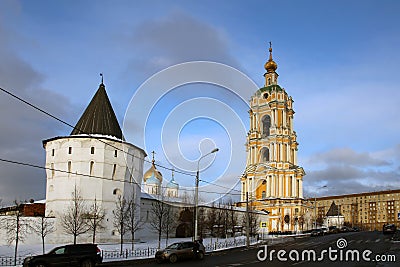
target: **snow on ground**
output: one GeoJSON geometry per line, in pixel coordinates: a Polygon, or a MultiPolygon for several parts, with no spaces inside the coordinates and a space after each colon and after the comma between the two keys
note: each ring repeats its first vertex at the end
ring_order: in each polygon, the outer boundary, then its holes
{"type": "MultiPolygon", "coordinates": [[[[237,246],[241,246],[245,245],[246,239],[245,235],[240,237],[230,238],[205,238],[203,241],[204,246],[209,249],[218,250],[234,247],[234,243],[237,246]]],[[[42,244],[33,244],[28,245],[21,243],[18,247],[18,257],[24,257],[34,255],[42,254],[42,244]]],[[[134,250],[139,250],[156,249],[158,246],[158,240],[143,240],[140,242],[134,243],[134,250]]],[[[120,243],[105,243],[103,244],[98,244],[99,248],[104,252],[116,252],[115,255],[119,255],[120,247],[120,243]]],[[[9,246],[5,245],[0,246],[0,257],[12,257],[14,254],[14,245],[9,246]]],[[[191,241],[191,237],[187,238],[176,238],[162,239],[159,247],[163,248],[175,242],[184,241],[191,241]]],[[[154,257],[154,254],[150,255],[136,256],[131,256],[120,258],[105,258],[104,261],[127,260],[143,258],[150,258],[154,257]]],[[[63,244],[47,244],[45,247],[45,253],[58,246],[65,245],[63,244]]],[[[123,243],[123,251],[125,252],[131,250],[131,243],[123,243]]],[[[253,243],[257,242],[256,239],[251,239],[252,244],[253,243]]]]}

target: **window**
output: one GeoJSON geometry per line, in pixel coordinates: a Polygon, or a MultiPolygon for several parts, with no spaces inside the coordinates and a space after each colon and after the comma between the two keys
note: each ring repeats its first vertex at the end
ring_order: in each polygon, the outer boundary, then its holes
{"type": "Polygon", "coordinates": [[[95,150],[95,147],[91,147],[91,154],[94,154],[95,150]]]}
{"type": "Polygon", "coordinates": [[[113,180],[115,178],[116,170],[117,165],[115,163],[113,166],[112,176],[113,180]]]}
{"type": "Polygon", "coordinates": [[[268,78],[268,85],[271,85],[271,78],[268,78]]]}
{"type": "Polygon", "coordinates": [[[115,150],[114,153],[114,157],[117,157],[117,150],[115,150]]]}
{"type": "Polygon", "coordinates": [[[268,162],[269,160],[269,149],[265,147],[261,150],[262,162],[268,162]]]}
{"type": "Polygon", "coordinates": [[[55,149],[52,149],[52,156],[56,155],[55,154],[55,149]]]}
{"type": "Polygon", "coordinates": [[[68,152],[68,154],[72,154],[72,147],[69,147],[68,152]]]}
{"type": "Polygon", "coordinates": [[[68,161],[68,175],[72,174],[71,173],[72,166],[72,162],[70,161],[68,161]]]}
{"type": "Polygon", "coordinates": [[[55,174],[54,163],[51,163],[51,178],[53,178],[55,174]]]}
{"type": "Polygon", "coordinates": [[[267,99],[269,95],[268,93],[264,93],[263,96],[264,99],[267,99]]]}
{"type": "Polygon", "coordinates": [[[94,162],[95,161],[91,161],[90,164],[90,170],[89,174],[92,175],[93,174],[94,162]]]}
{"type": "Polygon", "coordinates": [[[263,130],[263,134],[265,137],[269,136],[270,129],[271,125],[271,117],[269,115],[265,115],[262,119],[263,130]]]}
{"type": "Polygon", "coordinates": [[[261,198],[264,199],[266,198],[266,191],[262,191],[262,195],[261,198]]]}

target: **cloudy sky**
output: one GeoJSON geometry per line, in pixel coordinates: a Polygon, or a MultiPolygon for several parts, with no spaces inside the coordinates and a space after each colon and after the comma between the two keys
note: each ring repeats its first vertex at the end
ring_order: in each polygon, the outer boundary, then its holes
{"type": "MultiPolygon", "coordinates": [[[[305,196],[341,194],[400,188],[400,124],[397,117],[400,112],[400,76],[397,72],[400,65],[400,2],[394,1],[191,1],[31,1],[1,0],[0,5],[0,87],[9,91],[74,125],[97,89],[100,82],[99,72],[103,73],[108,94],[121,125],[133,117],[145,116],[145,123],[124,130],[129,142],[143,147],[149,155],[155,149],[158,164],[194,172],[195,164],[202,155],[216,146],[222,150],[204,161],[203,179],[218,184],[233,186],[243,170],[246,155],[243,146],[248,125],[246,102],[255,90],[251,85],[238,94],[234,89],[207,83],[182,84],[162,95],[158,86],[147,89],[142,85],[151,80],[163,81],[157,73],[177,64],[194,61],[210,61],[224,64],[237,70],[242,74],[223,73],[235,84],[241,75],[246,76],[260,88],[263,84],[264,64],[268,56],[268,42],[273,41],[274,59],[278,63],[279,83],[294,98],[295,124],[299,144],[299,165],[305,169],[304,190],[305,196]],[[139,91],[160,96],[151,106],[149,115],[138,100],[139,91]],[[171,133],[162,131],[172,128],[166,124],[183,120],[171,133]],[[144,138],[135,137],[137,132],[144,132],[144,138]],[[221,119],[227,113],[233,116],[221,119]],[[326,184],[326,190],[317,190],[326,184]],[[172,145],[179,142],[178,150],[172,145]]],[[[0,91],[0,158],[43,166],[45,157],[42,140],[56,136],[69,135],[70,128],[32,109],[0,91]]],[[[0,198],[5,203],[18,199],[45,199],[45,173],[41,169],[0,162],[0,198]]],[[[175,178],[183,185],[191,186],[194,179],[177,174],[175,178]]],[[[168,180],[172,174],[165,170],[164,177],[168,180]]],[[[183,77],[178,69],[175,77],[183,77]]]]}

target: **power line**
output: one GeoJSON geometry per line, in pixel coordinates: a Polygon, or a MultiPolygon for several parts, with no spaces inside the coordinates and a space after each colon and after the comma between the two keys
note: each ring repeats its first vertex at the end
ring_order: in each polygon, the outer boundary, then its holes
{"type": "MultiPolygon", "coordinates": [[[[91,135],[93,134],[86,133],[80,129],[63,120],[59,118],[31,103],[5,89],[0,87],[0,90],[13,97],[27,105],[42,113],[72,128],[72,129],[76,129],[79,133],[86,134],[90,137],[96,139],[105,144],[114,148],[115,149],[133,157],[141,159],[141,158],[137,156],[106,142],[100,139],[101,137],[91,135]]],[[[163,166],[159,164],[154,163],[155,166],[168,170],[173,171],[173,170],[177,173],[183,174],[184,175],[191,176],[195,177],[197,175],[177,170],[163,166]]],[[[142,160],[144,161],[153,164],[153,162],[145,159],[142,160]]]]}
{"type": "MultiPolygon", "coordinates": [[[[98,176],[87,174],[75,172],[76,173],[64,170],[52,168],[45,167],[29,163],[22,162],[4,159],[0,158],[0,161],[13,164],[25,166],[30,167],[47,170],[69,174],[79,176],[94,178],[111,181],[115,181],[123,183],[135,184],[141,187],[141,184],[138,183],[132,179],[131,181],[119,180],[114,180],[116,179],[100,176],[98,176]]],[[[219,194],[223,194],[227,195],[228,193],[232,195],[241,195],[239,194],[235,194],[227,192],[217,192],[205,191],[201,191],[199,192],[208,193],[219,194]]],[[[179,190],[187,191],[189,192],[193,192],[193,190],[186,189],[180,188],[179,190]]],[[[165,189],[169,187],[163,186],[159,186],[162,188],[160,189],[165,189]]]]}
{"type": "Polygon", "coordinates": [[[230,193],[230,191],[236,191],[241,193],[242,192],[236,189],[230,188],[220,185],[216,184],[217,183],[210,182],[203,180],[200,179],[199,181],[205,182],[205,183],[213,185],[219,187],[226,189],[228,189],[230,193]]]}

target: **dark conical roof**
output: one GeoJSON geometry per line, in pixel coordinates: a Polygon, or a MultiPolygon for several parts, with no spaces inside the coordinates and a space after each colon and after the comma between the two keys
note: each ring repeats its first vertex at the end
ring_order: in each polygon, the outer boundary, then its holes
{"type": "Polygon", "coordinates": [[[97,134],[113,136],[123,140],[123,137],[121,129],[106,92],[105,87],[103,83],[101,83],[96,93],[89,104],[79,120],[70,135],[87,134],[97,134]]]}
{"type": "Polygon", "coordinates": [[[333,201],[326,215],[327,216],[340,216],[342,215],[338,207],[334,202],[335,201],[333,201]]]}

